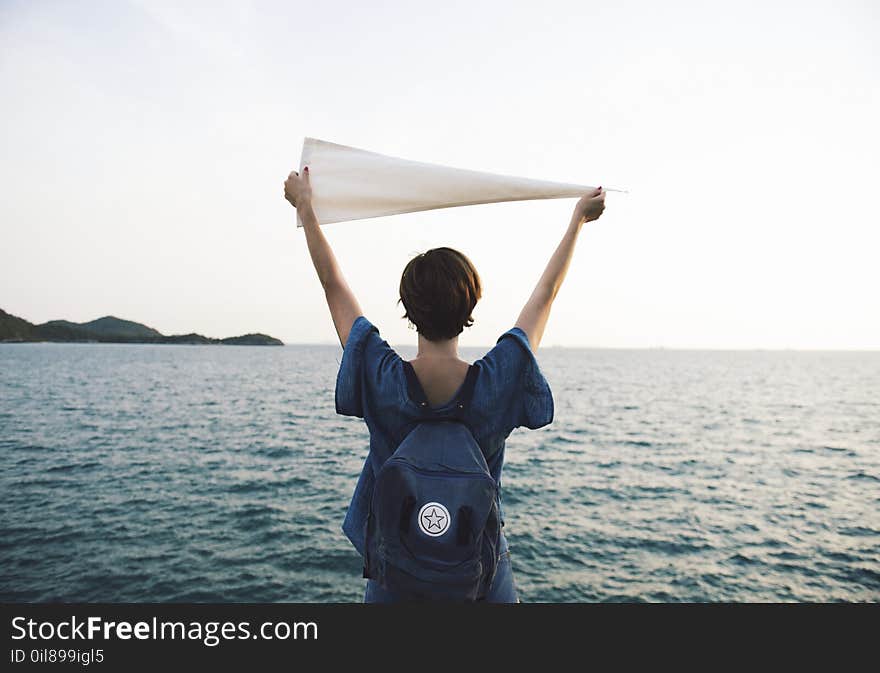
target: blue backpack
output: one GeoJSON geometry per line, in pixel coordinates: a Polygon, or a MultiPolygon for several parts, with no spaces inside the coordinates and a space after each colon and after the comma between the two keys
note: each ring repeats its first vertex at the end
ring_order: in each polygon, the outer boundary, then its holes
{"type": "Polygon", "coordinates": [[[423,416],[377,473],[366,526],[364,577],[374,579],[400,600],[474,601],[484,599],[495,576],[501,528],[497,502],[498,486],[490,473],[481,449],[462,418],[470,404],[478,370],[471,365],[452,412],[442,414],[432,411],[410,364],[406,361],[404,365],[411,394],[423,410],[423,416]]]}

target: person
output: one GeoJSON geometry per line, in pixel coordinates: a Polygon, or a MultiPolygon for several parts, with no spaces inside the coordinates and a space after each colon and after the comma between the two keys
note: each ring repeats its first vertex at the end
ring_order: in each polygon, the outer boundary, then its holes
{"type": "MultiPolygon", "coordinates": [[[[600,217],[604,210],[606,192],[600,187],[583,196],[575,206],[568,228],[512,328],[501,335],[492,349],[471,365],[458,355],[458,336],[473,323],[472,313],[481,296],[481,283],[475,267],[463,253],[446,247],[432,249],[411,259],[402,273],[398,295],[406,317],[419,333],[417,357],[405,361],[382,339],[378,330],[364,315],[320,227],[312,205],[308,165],[301,176],[294,170],[284,183],[285,198],[299,211],[310,255],[320,281],[343,352],[336,382],[335,403],[337,413],[363,418],[370,434],[370,448],[341,528],[360,554],[364,556],[365,526],[375,475],[414,426],[424,404],[441,413],[454,407],[469,369],[477,370],[465,421],[485,456],[491,474],[500,487],[506,439],[517,426],[535,429],[552,423],[554,410],[552,394],[535,358],[554,301],[566,275],[582,225],[600,217]]],[[[497,570],[486,598],[487,602],[519,602],[511,567],[509,546],[502,530],[497,570]]],[[[398,599],[371,578],[367,580],[364,602],[394,602],[398,599]]],[[[504,526],[500,494],[498,504],[504,526]]]]}

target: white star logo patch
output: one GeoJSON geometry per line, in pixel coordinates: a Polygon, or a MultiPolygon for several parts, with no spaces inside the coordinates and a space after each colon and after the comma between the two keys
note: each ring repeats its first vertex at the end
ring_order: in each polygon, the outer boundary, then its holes
{"type": "Polygon", "coordinates": [[[421,531],[431,537],[437,537],[442,535],[450,528],[451,518],[446,507],[438,502],[429,502],[420,509],[418,515],[418,524],[421,531]]]}

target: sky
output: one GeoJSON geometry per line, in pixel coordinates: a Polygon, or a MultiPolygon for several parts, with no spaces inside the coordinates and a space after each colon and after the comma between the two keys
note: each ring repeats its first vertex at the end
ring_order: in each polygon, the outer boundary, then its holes
{"type": "MultiPolygon", "coordinates": [[[[880,10],[874,2],[440,2],[90,2],[6,0],[0,6],[0,308],[34,322],[63,318],[82,322],[108,314],[143,322],[167,334],[197,332],[217,337],[260,331],[293,343],[338,343],[294,210],[282,198],[282,182],[299,161],[303,138],[309,136],[408,159],[547,180],[626,187],[630,194],[609,194],[603,218],[584,227],[567,279],[554,305],[542,346],[812,349],[880,349],[880,166],[880,10]]],[[[471,257],[483,280],[484,294],[461,346],[490,345],[512,325],[566,228],[575,199],[473,206],[329,225],[324,230],[365,313],[392,345],[416,343],[396,302],[400,274],[409,257],[432,247],[451,245],[471,257]]]]}

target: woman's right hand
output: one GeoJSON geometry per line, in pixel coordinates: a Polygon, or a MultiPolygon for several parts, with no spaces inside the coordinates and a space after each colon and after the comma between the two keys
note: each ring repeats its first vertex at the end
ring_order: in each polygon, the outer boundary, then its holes
{"type": "Polygon", "coordinates": [[[605,206],[605,197],[606,193],[601,186],[582,197],[575,206],[572,218],[572,222],[578,225],[598,219],[603,213],[605,206]]]}
{"type": "Polygon", "coordinates": [[[291,172],[284,184],[284,194],[289,203],[296,208],[307,206],[311,203],[312,191],[310,181],[309,167],[305,166],[302,176],[296,171],[291,172]]]}

